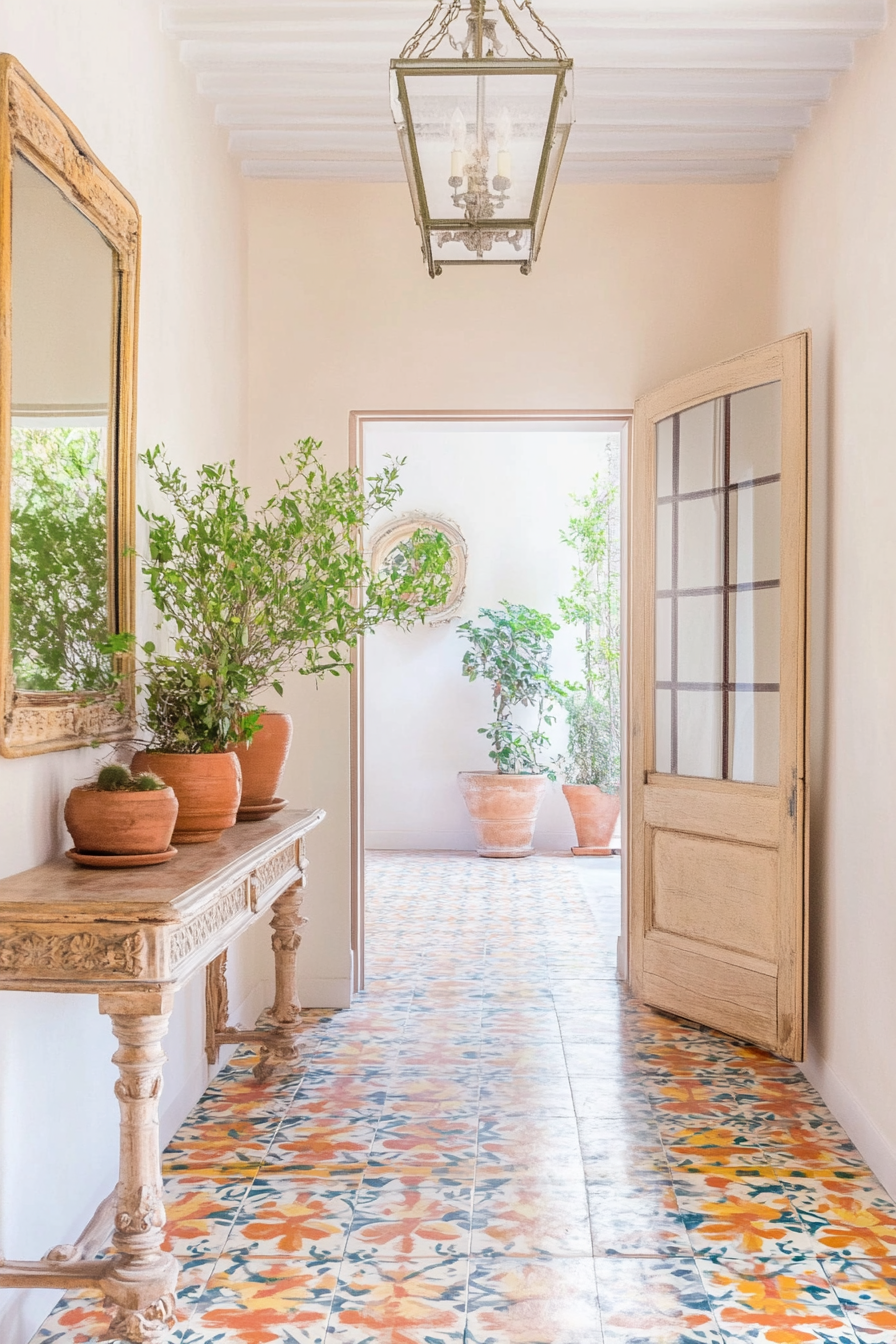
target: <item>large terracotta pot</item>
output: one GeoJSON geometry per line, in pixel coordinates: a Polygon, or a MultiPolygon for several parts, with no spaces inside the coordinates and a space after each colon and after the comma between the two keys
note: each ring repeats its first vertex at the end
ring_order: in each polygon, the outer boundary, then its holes
{"type": "Polygon", "coordinates": [[[571,811],[577,835],[578,845],[572,849],[573,854],[606,856],[612,853],[610,844],[620,812],[620,799],[618,795],[606,795],[595,785],[563,785],[563,791],[571,811]]]}
{"type": "Polygon", "coordinates": [[[78,852],[90,854],[131,855],[161,854],[170,846],[179,804],[171,787],[147,792],[123,792],[100,791],[89,785],[74,788],[67,799],[64,811],[65,822],[78,852]]]}
{"type": "Polygon", "coordinates": [[[133,774],[151,770],[175,791],[180,808],[172,839],[175,845],[212,842],[220,838],[223,832],[235,824],[241,789],[241,771],[238,756],[229,752],[189,754],[140,751],[135,755],[131,767],[133,774]]]}
{"type": "Polygon", "coordinates": [[[281,779],[292,739],[293,727],[291,717],[286,713],[265,712],[259,716],[259,727],[250,744],[241,743],[228,748],[239,757],[242,773],[242,795],[238,820],[255,819],[276,801],[281,779]]]}
{"type": "Polygon", "coordinates": [[[494,772],[459,772],[458,783],[476,832],[478,855],[491,858],[516,858],[528,856],[533,852],[532,843],[537,815],[546,787],[546,777],[541,775],[501,774],[494,772]]]}

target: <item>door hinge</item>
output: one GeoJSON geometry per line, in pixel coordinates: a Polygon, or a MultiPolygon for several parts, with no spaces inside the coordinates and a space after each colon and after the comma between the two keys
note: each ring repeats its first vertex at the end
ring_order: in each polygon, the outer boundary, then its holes
{"type": "Polygon", "coordinates": [[[797,803],[797,781],[794,779],[788,799],[788,813],[791,820],[796,819],[797,803]]]}

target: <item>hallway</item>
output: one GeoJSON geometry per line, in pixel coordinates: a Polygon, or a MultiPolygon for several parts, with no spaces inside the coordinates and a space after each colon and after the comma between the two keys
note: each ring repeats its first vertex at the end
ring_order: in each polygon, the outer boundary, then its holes
{"type": "MultiPolygon", "coordinates": [[[[308,1011],[301,1072],[257,1085],[245,1050],[218,1074],[165,1153],[169,1246],[184,1261],[176,1344],[312,1344],[326,1338],[356,1344],[718,1344],[725,1339],[776,1344],[861,1344],[896,1340],[896,1209],[797,1068],[753,1049],[654,1013],[631,1001],[615,978],[619,910],[617,865],[542,857],[500,864],[465,855],[378,854],[368,856],[368,988],[349,1012],[308,1011]]],[[[33,1344],[95,1344],[108,1319],[87,1293],[58,1305],[33,1344]]]]}

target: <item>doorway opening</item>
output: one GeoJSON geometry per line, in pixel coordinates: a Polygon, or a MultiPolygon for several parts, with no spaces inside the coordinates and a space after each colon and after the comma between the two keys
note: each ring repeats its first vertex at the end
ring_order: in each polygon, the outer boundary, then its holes
{"type": "MultiPolygon", "coordinates": [[[[364,988],[365,898],[365,851],[471,853],[477,844],[457,783],[458,771],[494,769],[483,728],[493,718],[488,685],[469,683],[460,670],[466,644],[457,627],[506,601],[543,612],[559,627],[552,636],[551,671],[557,681],[582,685],[582,661],[575,627],[564,619],[560,601],[574,581],[575,550],[563,540],[582,500],[597,483],[616,490],[621,612],[625,612],[626,514],[630,413],[612,412],[427,414],[355,413],[352,428],[352,460],[366,477],[381,469],[389,458],[404,459],[400,478],[405,491],[393,514],[376,519],[365,542],[372,561],[417,525],[438,527],[452,546],[460,576],[442,613],[409,631],[381,627],[358,648],[352,685],[352,936],[355,991],[364,988]]],[[[536,853],[570,854],[578,840],[560,780],[548,784],[533,838],[536,853]]],[[[567,755],[568,729],[562,701],[546,733],[544,759],[554,762],[567,755]]],[[[624,891],[625,779],[620,786],[623,816],[612,845],[620,851],[624,891]]],[[[625,759],[625,640],[622,636],[622,763],[625,759]]],[[[620,895],[622,926],[618,964],[625,974],[625,909],[620,895]]],[[[575,859],[580,874],[601,860],[575,859]]]]}

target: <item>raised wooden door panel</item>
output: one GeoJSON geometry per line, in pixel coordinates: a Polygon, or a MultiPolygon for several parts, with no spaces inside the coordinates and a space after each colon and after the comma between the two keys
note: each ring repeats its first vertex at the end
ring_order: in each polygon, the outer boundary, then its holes
{"type": "Polygon", "coordinates": [[[662,387],[636,403],[632,463],[630,678],[630,972],[633,991],[649,1004],[762,1045],[788,1058],[802,1059],[805,1015],[806,667],[809,335],[802,333],[662,387]]]}

